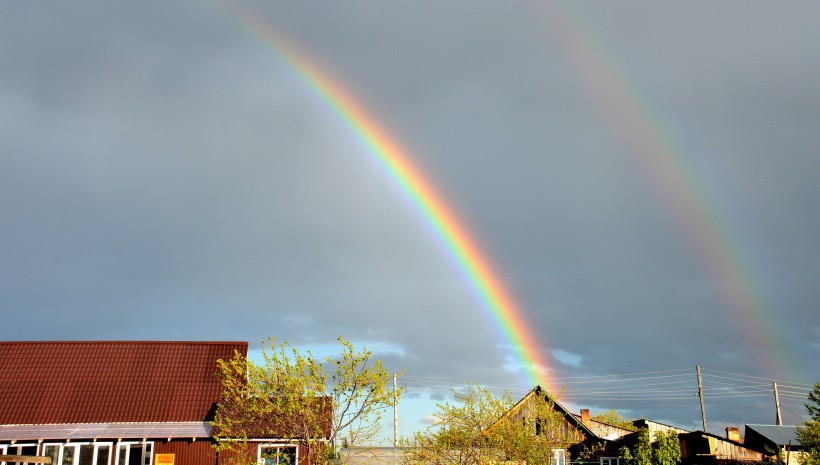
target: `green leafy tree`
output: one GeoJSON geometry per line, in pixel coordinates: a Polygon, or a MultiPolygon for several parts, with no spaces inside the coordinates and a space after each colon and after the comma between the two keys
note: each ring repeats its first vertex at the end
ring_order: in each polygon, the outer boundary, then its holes
{"type": "Polygon", "coordinates": [[[800,458],[800,463],[804,465],[820,465],[820,382],[814,384],[813,390],[809,393],[808,398],[809,403],[805,404],[810,418],[797,427],[797,438],[804,451],[800,458]]]}
{"type": "Polygon", "coordinates": [[[276,339],[269,339],[262,349],[264,363],[257,365],[237,352],[232,359],[218,361],[219,374],[223,389],[212,424],[216,450],[231,462],[241,464],[256,464],[255,448],[247,446],[249,438],[283,438],[299,445],[306,459],[314,464],[323,463],[329,458],[336,458],[336,446],[370,443],[379,432],[381,416],[386,409],[393,406],[394,398],[390,376],[379,360],[372,360],[372,352],[365,349],[357,352],[349,342],[340,337],[341,352],[338,356],[316,359],[309,350],[302,353],[286,342],[277,343],[276,339]]]}
{"type": "Polygon", "coordinates": [[[638,431],[637,442],[635,446],[631,449],[623,446],[620,450],[620,455],[628,465],[674,465],[680,462],[681,453],[679,439],[677,433],[673,431],[666,433],[661,432],[655,433],[655,441],[651,441],[649,430],[644,428],[638,431]]]}
{"type": "Polygon", "coordinates": [[[673,430],[668,433],[660,432],[656,433],[655,440],[652,444],[652,451],[653,461],[655,465],[675,465],[680,462],[681,455],[680,444],[678,434],[673,430]]]}
{"type": "Polygon", "coordinates": [[[652,448],[648,429],[641,429],[638,432],[636,445],[631,449],[624,446],[620,450],[621,459],[622,457],[627,465],[652,465],[652,448]]]}
{"type": "Polygon", "coordinates": [[[506,392],[498,397],[478,385],[470,384],[464,392],[453,391],[457,403],[438,404],[435,416],[438,422],[425,431],[417,432],[409,439],[402,439],[401,445],[404,450],[403,461],[408,465],[446,464],[451,465],[478,465],[510,463],[549,464],[554,450],[567,447],[575,437],[567,435],[562,416],[553,409],[553,404],[539,389],[515,409],[510,394],[506,392]]]}

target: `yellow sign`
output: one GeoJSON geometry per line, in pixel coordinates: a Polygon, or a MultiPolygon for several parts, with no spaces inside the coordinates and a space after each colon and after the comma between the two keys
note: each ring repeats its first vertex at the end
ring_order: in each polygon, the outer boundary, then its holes
{"type": "Polygon", "coordinates": [[[157,453],[155,457],[154,465],[174,465],[175,454],[161,454],[157,453]]]}

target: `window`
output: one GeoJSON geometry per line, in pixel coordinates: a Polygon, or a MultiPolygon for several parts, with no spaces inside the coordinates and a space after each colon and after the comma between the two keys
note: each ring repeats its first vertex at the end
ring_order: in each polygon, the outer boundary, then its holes
{"type": "Polygon", "coordinates": [[[116,456],[116,461],[114,465],[151,465],[153,457],[153,442],[147,442],[145,443],[118,443],[117,448],[118,452],[116,456]]]}
{"type": "Polygon", "coordinates": [[[264,444],[259,446],[259,465],[298,465],[297,452],[296,446],[292,445],[282,445],[264,444]]]}
{"type": "Polygon", "coordinates": [[[44,445],[42,454],[51,458],[51,463],[54,465],[58,465],[59,463],[60,452],[61,446],[58,444],[48,444],[44,445]]]}
{"type": "Polygon", "coordinates": [[[566,451],[563,449],[553,449],[553,454],[550,465],[566,465],[566,451]]]}
{"type": "Polygon", "coordinates": [[[78,461],[78,465],[94,465],[94,450],[95,448],[93,444],[88,444],[79,446],[80,452],[79,460],[78,461]]]}
{"type": "MultiPolygon", "coordinates": [[[[0,454],[15,455],[20,455],[33,456],[37,455],[37,444],[12,444],[10,445],[6,445],[0,446],[0,454]]],[[[25,462],[1,462],[5,465],[21,465],[25,462]]]]}
{"type": "Polygon", "coordinates": [[[97,444],[96,452],[96,456],[94,460],[94,465],[109,465],[110,463],[111,450],[112,444],[97,444]]]}
{"type": "Polygon", "coordinates": [[[64,445],[62,454],[61,459],[61,465],[72,465],[75,463],[75,459],[77,446],[73,445],[64,445]]]}
{"type": "Polygon", "coordinates": [[[71,444],[44,444],[42,450],[42,455],[50,457],[53,465],[111,465],[110,457],[111,443],[73,443],[71,444]]]}
{"type": "Polygon", "coordinates": [[[617,457],[601,457],[599,463],[599,465],[620,465],[619,462],[619,458],[617,457]]]}

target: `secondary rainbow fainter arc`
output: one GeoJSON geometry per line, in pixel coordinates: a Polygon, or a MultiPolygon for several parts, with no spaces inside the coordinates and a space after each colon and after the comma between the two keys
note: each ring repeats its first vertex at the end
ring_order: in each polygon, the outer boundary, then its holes
{"type": "Polygon", "coordinates": [[[573,62],[580,76],[601,104],[604,113],[632,148],[630,152],[648,174],[647,178],[669,207],[706,271],[712,277],[725,305],[715,310],[731,312],[734,316],[733,323],[743,326],[744,337],[760,350],[759,367],[774,376],[779,366],[796,378],[800,377],[791,339],[783,333],[783,326],[778,319],[778,312],[766,291],[764,280],[752,265],[736,228],[732,228],[727,214],[719,209],[715,197],[703,183],[689,160],[689,153],[683,142],[674,138],[665,130],[663,118],[654,109],[648,94],[642,91],[623,65],[615,59],[580,15],[571,8],[561,8],[558,15],[550,16],[550,28],[565,45],[568,58],[573,62]]]}

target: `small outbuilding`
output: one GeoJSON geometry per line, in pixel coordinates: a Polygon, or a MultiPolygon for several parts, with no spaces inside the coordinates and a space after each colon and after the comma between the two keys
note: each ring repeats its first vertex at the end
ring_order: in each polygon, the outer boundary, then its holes
{"type": "Polygon", "coordinates": [[[796,430],[796,426],[748,424],[745,427],[745,444],[749,447],[759,450],[769,452],[770,454],[779,456],[779,461],[787,465],[798,465],[803,454],[803,450],[797,438],[796,430]]]}
{"type": "Polygon", "coordinates": [[[771,457],[767,454],[746,445],[736,435],[731,427],[725,437],[702,431],[696,431],[679,435],[681,447],[681,464],[686,465],[763,465],[771,462],[771,457]]]}

